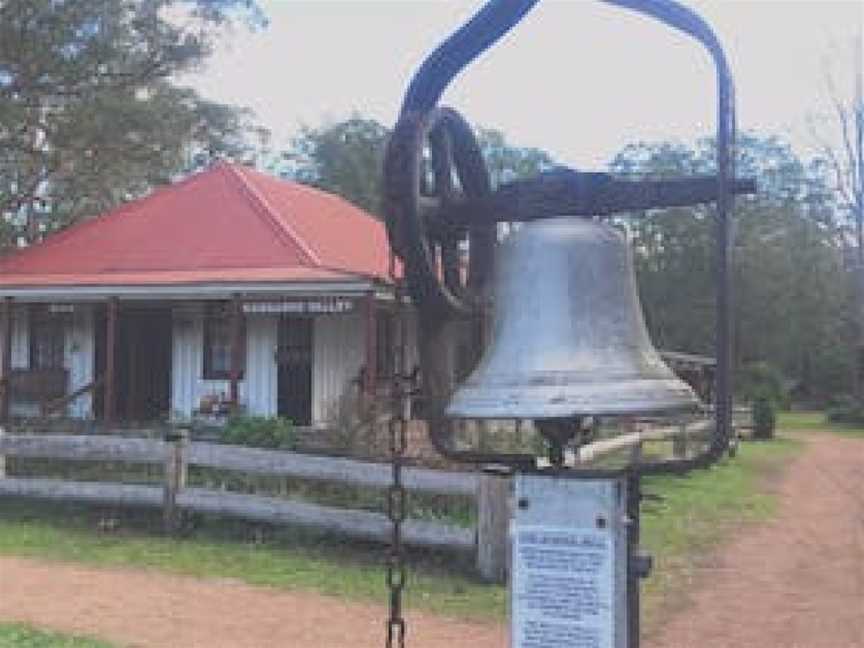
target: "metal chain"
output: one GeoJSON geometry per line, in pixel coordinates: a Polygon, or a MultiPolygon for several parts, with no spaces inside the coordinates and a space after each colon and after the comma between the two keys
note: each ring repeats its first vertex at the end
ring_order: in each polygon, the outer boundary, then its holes
{"type": "Polygon", "coordinates": [[[405,369],[407,324],[405,320],[403,287],[398,283],[396,290],[396,316],[398,331],[395,353],[395,367],[392,389],[392,410],[388,425],[392,474],[392,482],[387,492],[386,507],[388,517],[392,524],[391,546],[388,558],[386,580],[389,593],[389,617],[387,621],[386,648],[404,648],[407,627],[402,614],[402,593],[405,586],[407,573],[404,560],[402,540],[402,525],[406,517],[407,494],[402,481],[402,468],[407,447],[407,425],[410,414],[410,390],[406,384],[406,374],[405,369]]]}

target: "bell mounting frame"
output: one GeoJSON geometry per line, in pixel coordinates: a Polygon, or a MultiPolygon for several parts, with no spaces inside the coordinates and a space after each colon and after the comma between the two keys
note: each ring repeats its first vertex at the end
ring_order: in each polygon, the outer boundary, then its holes
{"type": "MultiPolygon", "coordinates": [[[[614,180],[607,174],[560,170],[491,191],[470,127],[453,109],[436,107],[445,89],[464,68],[517,24],[540,0],[489,0],[475,15],[428,56],[409,84],[385,159],[384,188],[388,233],[394,253],[403,260],[408,287],[430,340],[440,342],[444,330],[457,319],[481,314],[482,296],[492,271],[496,221],[530,220],[555,215],[591,217],[635,209],[715,202],[714,227],[714,281],[716,289],[715,349],[715,424],[709,447],[694,457],[635,464],[624,469],[632,474],[682,473],[716,463],[728,449],[731,436],[731,304],[732,210],[733,194],[755,192],[755,182],[735,179],[734,166],[735,112],[734,86],[724,51],[714,31],[697,13],[673,0],[599,0],[607,4],[630,10],[691,37],[707,50],[715,66],[716,99],[716,176],[657,182],[630,183],[614,180]],[[450,238],[471,241],[467,279],[459,282],[454,274],[452,246],[450,238]],[[437,193],[431,202],[422,195],[423,155],[428,139],[437,193]],[[464,190],[458,195],[452,190],[453,169],[464,190]]],[[[442,414],[449,380],[439,374],[451,368],[431,351],[420,351],[425,388],[430,437],[438,450],[452,460],[476,463],[495,463],[526,467],[534,457],[457,451],[447,447],[448,423],[442,414]]],[[[592,477],[619,475],[621,470],[579,469],[575,472],[592,477]]]]}

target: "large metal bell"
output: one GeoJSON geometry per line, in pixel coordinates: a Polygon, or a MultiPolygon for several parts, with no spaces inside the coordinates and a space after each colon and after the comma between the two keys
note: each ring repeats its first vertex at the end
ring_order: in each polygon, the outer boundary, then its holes
{"type": "Polygon", "coordinates": [[[675,376],[655,351],[648,336],[636,290],[630,247],[622,235],[611,226],[596,221],[562,217],[529,222],[508,237],[501,247],[495,281],[495,303],[491,342],[476,369],[454,393],[446,415],[457,418],[567,419],[587,415],[647,414],[695,408],[698,399],[688,385],[675,376]]]}

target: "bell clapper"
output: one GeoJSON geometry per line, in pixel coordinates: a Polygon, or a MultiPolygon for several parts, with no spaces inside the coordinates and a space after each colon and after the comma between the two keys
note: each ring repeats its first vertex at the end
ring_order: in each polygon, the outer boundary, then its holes
{"type": "Polygon", "coordinates": [[[565,468],[565,446],[579,435],[580,442],[584,431],[584,417],[575,417],[571,418],[560,418],[537,420],[535,424],[548,444],[548,458],[552,468],[558,470],[565,468]]]}

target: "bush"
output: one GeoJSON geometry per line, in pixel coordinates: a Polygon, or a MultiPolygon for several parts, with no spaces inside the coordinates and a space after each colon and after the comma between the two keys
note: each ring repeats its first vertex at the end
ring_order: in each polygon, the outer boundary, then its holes
{"type": "Polygon", "coordinates": [[[774,405],[769,397],[763,395],[758,397],[754,400],[753,407],[753,438],[765,440],[773,438],[776,425],[776,418],[774,405]]]}
{"type": "Polygon", "coordinates": [[[774,408],[784,408],[788,407],[789,396],[782,373],[773,366],[765,362],[754,362],[743,367],[736,378],[736,382],[738,386],[738,394],[743,400],[755,403],[759,398],[767,398],[774,408]]]}
{"type": "Polygon", "coordinates": [[[221,434],[221,439],[224,443],[262,448],[277,449],[294,449],[297,444],[297,436],[295,428],[290,420],[279,417],[270,418],[255,416],[236,416],[229,419],[221,434]]]}

